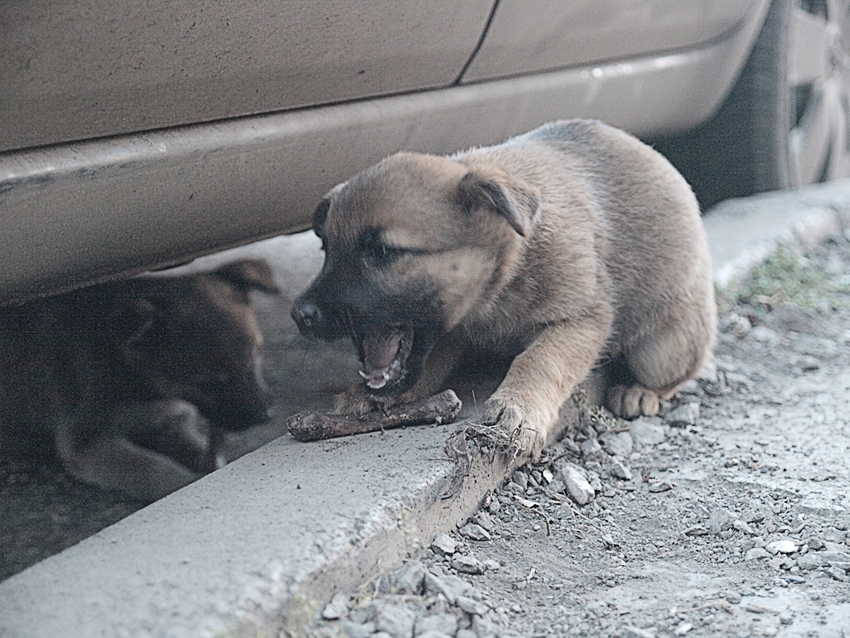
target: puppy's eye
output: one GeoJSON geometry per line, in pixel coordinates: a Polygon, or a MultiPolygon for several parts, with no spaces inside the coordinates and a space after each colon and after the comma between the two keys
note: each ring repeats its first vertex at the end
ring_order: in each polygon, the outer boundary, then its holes
{"type": "Polygon", "coordinates": [[[388,265],[395,261],[405,253],[405,249],[388,245],[379,239],[375,238],[370,241],[365,242],[363,249],[363,259],[366,264],[373,267],[379,267],[388,265]]]}

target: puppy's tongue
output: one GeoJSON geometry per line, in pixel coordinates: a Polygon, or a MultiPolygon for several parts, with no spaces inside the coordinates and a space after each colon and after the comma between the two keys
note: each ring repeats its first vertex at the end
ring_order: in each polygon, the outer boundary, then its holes
{"type": "Polygon", "coordinates": [[[359,372],[365,380],[368,387],[378,390],[399,377],[402,369],[402,345],[406,333],[404,329],[387,327],[366,335],[363,340],[363,369],[359,372]]]}

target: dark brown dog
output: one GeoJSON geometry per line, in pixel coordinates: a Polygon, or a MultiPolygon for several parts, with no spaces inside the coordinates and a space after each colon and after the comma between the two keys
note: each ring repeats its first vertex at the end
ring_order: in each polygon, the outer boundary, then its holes
{"type": "Polygon", "coordinates": [[[58,456],[67,471],[80,480],[146,500],[157,499],[193,481],[216,465],[215,450],[210,449],[210,429],[239,430],[270,420],[273,400],[261,377],[259,351],[262,337],[248,298],[252,289],[273,293],[277,290],[267,263],[245,259],[210,272],[183,276],[148,276],[95,286],[0,312],[0,441],[13,451],[58,456]]]}
{"type": "Polygon", "coordinates": [[[292,315],[304,335],[326,339],[349,336],[359,351],[365,385],[341,401],[341,411],[363,411],[373,401],[409,400],[435,392],[468,346],[516,356],[503,382],[482,408],[485,423],[497,424],[516,437],[522,448],[536,454],[555,431],[560,407],[595,364],[605,364],[610,382],[606,404],[619,416],[655,415],[661,398],[668,397],[699,370],[713,346],[716,318],[710,260],[697,202],[685,180],[662,156],[626,133],[597,122],[574,120],[553,123],[494,147],[475,149],[448,157],[401,153],[390,157],[331,190],[315,211],[314,228],[323,241],[326,259],[321,273],[294,304],[292,315]]]}

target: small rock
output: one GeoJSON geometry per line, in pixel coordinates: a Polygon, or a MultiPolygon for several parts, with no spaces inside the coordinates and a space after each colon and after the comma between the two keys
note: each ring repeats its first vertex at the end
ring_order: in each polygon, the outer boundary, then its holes
{"type": "Polygon", "coordinates": [[[669,482],[659,481],[649,485],[648,490],[651,493],[659,493],[668,491],[672,490],[673,486],[669,482]]]}
{"type": "Polygon", "coordinates": [[[440,533],[435,538],[430,547],[433,551],[439,555],[450,555],[455,553],[457,549],[457,542],[452,537],[445,533],[440,533]]]}
{"type": "Polygon", "coordinates": [[[416,618],[414,612],[403,605],[393,604],[386,604],[379,610],[374,622],[377,630],[385,632],[394,638],[412,638],[416,618]]]}
{"type": "Polygon", "coordinates": [[[472,518],[472,522],[478,525],[484,529],[489,532],[493,531],[495,527],[495,523],[489,513],[481,511],[472,518]]]}
{"type": "Polygon", "coordinates": [[[559,471],[560,476],[566,486],[568,494],[580,505],[584,505],[590,502],[594,498],[595,492],[579,467],[569,463],[562,465],[559,471]]]}
{"type": "Polygon", "coordinates": [[[428,616],[418,619],[415,626],[415,633],[417,638],[421,638],[431,632],[435,632],[452,636],[457,632],[458,624],[458,618],[454,614],[448,613],[441,613],[428,616]]]}
{"type": "Polygon", "coordinates": [[[794,541],[789,539],[784,539],[780,540],[774,541],[766,545],[765,549],[772,554],[782,553],[785,554],[789,554],[797,551],[798,547],[794,541]]]}
{"type": "Polygon", "coordinates": [[[688,528],[684,531],[684,535],[693,537],[696,536],[704,536],[710,533],[708,529],[701,525],[697,525],[688,528]]]}
{"type": "Polygon", "coordinates": [[[746,521],[739,519],[732,522],[733,527],[737,530],[749,535],[753,535],[755,533],[746,521]]]}
{"type": "Polygon", "coordinates": [[[827,570],[827,574],[831,576],[832,578],[841,582],[846,582],[850,581],[850,578],[847,577],[845,570],[838,568],[840,567],[832,566],[827,570]]]}
{"type": "Polygon", "coordinates": [[[718,535],[726,526],[727,528],[730,518],[728,512],[722,509],[718,509],[711,512],[709,519],[709,529],[712,535],[718,535]]]}
{"type": "Polygon", "coordinates": [[[648,419],[640,418],[632,421],[630,432],[634,444],[641,446],[650,446],[662,443],[666,438],[666,432],[661,420],[656,417],[648,419]]]}
{"type": "Polygon", "coordinates": [[[632,473],[629,467],[619,459],[614,458],[612,462],[610,471],[613,476],[622,480],[628,481],[632,480],[632,473]]]}
{"type": "Polygon", "coordinates": [[[416,635],[416,638],[452,638],[453,633],[449,633],[438,631],[425,631],[427,632],[420,633],[416,635]]]}
{"type": "Polygon", "coordinates": [[[512,477],[511,480],[518,485],[524,490],[528,488],[528,477],[526,473],[520,470],[517,470],[512,477]]]}
{"type": "Polygon", "coordinates": [[[485,616],[480,616],[474,615],[472,618],[472,628],[477,638],[495,638],[497,631],[496,627],[492,620],[491,620],[485,616]]]}
{"type": "Polygon", "coordinates": [[[470,587],[465,581],[458,577],[450,574],[437,577],[430,572],[426,572],[425,581],[426,591],[435,595],[442,594],[447,601],[453,605],[458,597],[464,595],[469,591],[470,587]]]}
{"type": "Polygon", "coordinates": [[[559,478],[553,478],[553,480],[549,483],[548,488],[551,491],[557,493],[565,493],[567,488],[564,482],[559,478]]]}
{"type": "Polygon", "coordinates": [[[699,383],[696,379],[691,379],[678,388],[678,393],[683,394],[699,395],[701,392],[701,387],[699,383]]]}
{"type": "Polygon", "coordinates": [[[456,638],[477,638],[477,634],[473,630],[469,629],[459,629],[456,635],[456,638]]]}
{"type": "Polygon", "coordinates": [[[816,551],[825,549],[826,545],[822,540],[816,537],[811,537],[807,542],[808,547],[812,550],[816,551]]]}
{"type": "Polygon", "coordinates": [[[731,604],[739,604],[742,599],[741,595],[737,592],[732,590],[728,590],[721,593],[722,598],[731,604]]]}
{"type": "Polygon", "coordinates": [[[460,528],[459,533],[466,538],[476,541],[485,541],[492,540],[492,536],[481,526],[473,523],[469,523],[460,528]]]}
{"type": "Polygon", "coordinates": [[[745,560],[748,561],[761,559],[770,558],[770,555],[764,548],[758,547],[748,550],[745,556],[745,560]]]}
{"type": "Polygon", "coordinates": [[[683,636],[693,628],[693,623],[682,621],[676,628],[674,633],[678,636],[683,636]]]}
{"type": "Polygon", "coordinates": [[[345,620],[341,622],[345,633],[348,638],[369,638],[376,630],[375,624],[373,622],[361,623],[357,623],[345,620]]]}
{"type": "Polygon", "coordinates": [[[488,570],[495,571],[501,568],[501,564],[497,561],[492,559],[488,559],[483,561],[484,565],[488,570]]]}
{"type": "Polygon", "coordinates": [[[621,634],[625,638],[655,638],[655,634],[650,631],[636,627],[627,625],[622,628],[621,634]]]}
{"type": "Polygon", "coordinates": [[[818,555],[810,552],[810,553],[797,557],[796,562],[798,567],[802,570],[813,570],[818,568],[822,563],[818,555]]]}
{"type": "Polygon", "coordinates": [[[461,595],[456,601],[456,606],[468,614],[482,615],[486,614],[489,609],[484,603],[461,595]]]}
{"type": "Polygon", "coordinates": [[[581,454],[582,452],[583,457],[587,458],[602,452],[601,446],[598,440],[594,438],[585,440],[580,446],[581,454]]]}
{"type": "Polygon", "coordinates": [[[327,620],[338,620],[348,612],[348,596],[342,593],[338,593],[333,596],[331,601],[327,604],[322,613],[322,617],[327,620]]]}
{"type": "Polygon", "coordinates": [[[782,625],[789,625],[793,624],[794,618],[791,613],[787,611],[782,611],[779,616],[779,620],[782,625]]]}
{"type": "Polygon", "coordinates": [[[422,593],[424,589],[424,582],[426,570],[423,564],[418,561],[412,560],[406,563],[399,573],[396,580],[396,589],[397,593],[418,595],[422,593]]]}
{"type": "Polygon", "coordinates": [[[599,437],[600,443],[610,455],[626,458],[631,454],[633,447],[633,441],[629,432],[608,432],[599,437]]]}
{"type": "Polygon", "coordinates": [[[690,402],[675,409],[666,415],[665,421],[671,425],[678,426],[694,425],[699,417],[700,411],[700,404],[696,402],[690,402]]]}
{"type": "Polygon", "coordinates": [[[456,555],[451,562],[452,567],[459,572],[469,574],[483,574],[487,568],[482,562],[472,556],[460,555],[456,555]]]}

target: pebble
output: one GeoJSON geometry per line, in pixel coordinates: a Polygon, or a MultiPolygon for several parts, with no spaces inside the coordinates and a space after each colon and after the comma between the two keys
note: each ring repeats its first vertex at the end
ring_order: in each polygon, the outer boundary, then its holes
{"type": "Polygon", "coordinates": [[[633,441],[629,432],[608,432],[598,438],[602,446],[610,455],[619,457],[626,458],[630,455],[633,449],[633,441]]]}
{"type": "Polygon", "coordinates": [[[655,634],[650,631],[636,627],[627,625],[622,628],[621,634],[626,638],[655,638],[655,634]]]}
{"type": "Polygon", "coordinates": [[[595,492],[579,467],[569,463],[562,465],[559,471],[560,476],[566,486],[568,494],[580,505],[585,505],[593,499],[595,492]]]}
{"type": "Polygon", "coordinates": [[[478,525],[484,529],[489,532],[493,531],[495,527],[495,523],[493,519],[488,512],[482,511],[472,517],[471,522],[478,525]]]}
{"type": "Polygon", "coordinates": [[[669,412],[665,417],[665,421],[671,425],[678,426],[694,425],[699,417],[700,413],[700,404],[696,402],[689,402],[669,412]]]}
{"type": "Polygon", "coordinates": [[[666,432],[663,423],[660,418],[654,417],[648,419],[642,418],[637,419],[631,422],[630,427],[630,434],[634,444],[641,446],[652,446],[663,442],[666,438],[666,432]]]}
{"type": "Polygon", "coordinates": [[[730,519],[729,513],[722,509],[718,509],[711,512],[709,519],[709,529],[712,535],[717,535],[727,527],[730,519]]]}
{"type": "Polygon", "coordinates": [[[424,617],[417,620],[415,626],[415,631],[417,638],[419,638],[431,632],[452,636],[456,634],[458,627],[458,618],[454,614],[446,613],[442,613],[424,617]]]}
{"type": "Polygon", "coordinates": [[[465,612],[470,614],[481,615],[486,614],[489,609],[484,603],[475,600],[464,596],[459,596],[456,601],[456,606],[465,612]]]}
{"type": "Polygon", "coordinates": [[[745,558],[746,561],[757,560],[759,559],[770,558],[770,554],[763,548],[759,547],[755,547],[747,551],[745,558]]]}
{"type": "Polygon", "coordinates": [[[492,537],[489,532],[479,525],[474,523],[469,523],[460,528],[459,533],[466,538],[476,541],[485,541],[492,540],[492,537]]]}
{"type": "Polygon", "coordinates": [[[465,595],[470,589],[469,585],[463,580],[457,576],[451,575],[436,576],[430,572],[426,572],[425,579],[425,585],[426,591],[435,595],[442,594],[449,603],[453,605],[456,601],[458,596],[465,595]]]}
{"type": "Polygon", "coordinates": [[[455,553],[457,549],[457,541],[447,534],[445,533],[440,533],[435,538],[430,547],[433,551],[439,555],[450,555],[455,553]]]}
{"type": "Polygon", "coordinates": [[[602,452],[602,448],[598,440],[594,438],[595,439],[588,439],[581,443],[580,448],[582,455],[586,458],[602,452]]]}
{"type": "Polygon", "coordinates": [[[684,635],[688,632],[693,628],[693,624],[689,622],[685,622],[683,621],[676,627],[675,631],[675,635],[680,636],[684,635]]]}
{"type": "Polygon", "coordinates": [[[632,473],[629,467],[620,460],[615,458],[612,462],[610,471],[613,476],[620,479],[628,481],[632,480],[632,473]]]}
{"type": "Polygon", "coordinates": [[[477,559],[471,556],[461,555],[457,555],[452,559],[451,564],[453,568],[462,573],[471,574],[483,574],[487,569],[486,565],[477,559]]]}
{"type": "Polygon", "coordinates": [[[348,621],[343,621],[342,624],[346,636],[350,638],[368,638],[374,634],[376,630],[375,624],[373,622],[359,623],[348,621]]]}
{"type": "Polygon", "coordinates": [[[733,521],[732,526],[737,530],[749,535],[753,535],[754,532],[747,522],[740,519],[733,521]]]}
{"type": "Polygon", "coordinates": [[[501,564],[497,561],[492,559],[488,559],[483,561],[484,565],[488,570],[495,571],[501,568],[501,564]]]}
{"type": "Polygon", "coordinates": [[[340,618],[348,612],[348,596],[342,593],[337,593],[327,605],[322,612],[322,617],[327,620],[336,620],[340,618]]]}
{"type": "Polygon", "coordinates": [[[663,481],[661,481],[650,484],[648,490],[651,493],[658,493],[665,492],[673,489],[673,487],[671,483],[663,481]]]}
{"type": "Polygon", "coordinates": [[[407,562],[401,570],[396,580],[396,589],[398,593],[419,595],[424,591],[424,582],[426,571],[427,571],[423,564],[418,561],[412,560],[407,562]]]}
{"type": "Polygon", "coordinates": [[[519,470],[514,473],[511,480],[518,485],[524,490],[528,488],[528,475],[519,470]]]}
{"type": "Polygon", "coordinates": [[[728,590],[721,593],[722,598],[731,604],[738,604],[742,601],[742,596],[737,592],[732,590],[728,590]]]}
{"type": "Polygon", "coordinates": [[[412,638],[413,634],[416,617],[414,612],[403,605],[393,604],[386,604],[380,608],[374,622],[376,627],[379,632],[383,631],[393,638],[412,638]]]}
{"type": "Polygon", "coordinates": [[[422,633],[417,634],[417,638],[451,638],[455,633],[449,633],[438,631],[427,631],[422,633]]]}
{"type": "Polygon", "coordinates": [[[794,541],[789,539],[783,539],[781,540],[774,541],[766,545],[765,549],[772,554],[782,553],[787,554],[797,551],[798,547],[794,541]]]}

